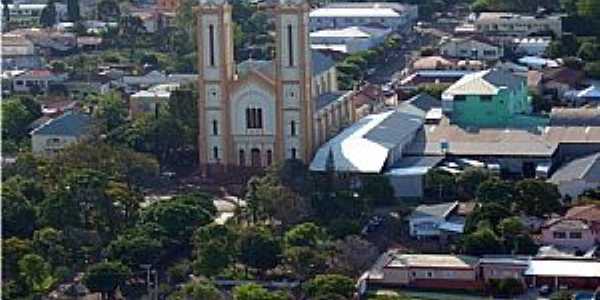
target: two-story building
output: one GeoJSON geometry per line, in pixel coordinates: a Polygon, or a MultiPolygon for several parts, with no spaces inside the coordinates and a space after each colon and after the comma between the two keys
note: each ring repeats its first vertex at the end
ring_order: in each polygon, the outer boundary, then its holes
{"type": "Polygon", "coordinates": [[[460,126],[469,127],[519,127],[540,126],[547,123],[547,119],[535,117],[530,115],[532,109],[525,78],[505,71],[494,69],[490,69],[465,75],[442,93],[442,106],[444,113],[450,116],[451,122],[460,126]]]}
{"type": "Polygon", "coordinates": [[[312,49],[323,50],[328,50],[348,54],[352,54],[357,52],[364,51],[377,46],[383,43],[390,32],[391,34],[391,29],[387,27],[380,27],[352,26],[347,28],[337,29],[324,29],[316,31],[310,33],[311,47],[312,49]]]}
{"type": "Polygon", "coordinates": [[[577,206],[570,209],[563,217],[550,220],[542,227],[542,242],[546,245],[551,245],[565,247],[576,248],[581,251],[586,251],[595,245],[600,244],[600,205],[588,205],[584,206],[577,206]]]}
{"type": "Polygon", "coordinates": [[[30,70],[23,73],[13,78],[13,90],[16,92],[30,93],[32,92],[43,93],[47,92],[52,84],[64,82],[67,78],[67,74],[65,73],[60,74],[54,73],[49,70],[41,69],[43,70],[30,70]]]}
{"type": "Polygon", "coordinates": [[[470,37],[466,37],[446,38],[441,41],[440,46],[440,53],[444,56],[455,58],[470,59],[476,60],[493,61],[501,59],[504,54],[504,50],[502,46],[490,40],[477,36],[472,36],[470,37]]]}
{"type": "Polygon", "coordinates": [[[311,11],[310,16],[310,30],[312,31],[330,28],[344,28],[352,26],[367,26],[374,24],[390,28],[396,30],[408,27],[418,18],[418,10],[416,5],[406,5],[397,3],[385,2],[381,3],[377,2],[361,2],[343,3],[332,3],[326,6],[311,11]]]}
{"type": "Polygon", "coordinates": [[[551,32],[556,36],[562,36],[562,23],[561,16],[555,15],[534,16],[517,14],[506,12],[483,12],[478,15],[474,22],[476,30],[479,34],[483,34],[521,37],[528,36],[534,33],[546,33],[551,32]]]}

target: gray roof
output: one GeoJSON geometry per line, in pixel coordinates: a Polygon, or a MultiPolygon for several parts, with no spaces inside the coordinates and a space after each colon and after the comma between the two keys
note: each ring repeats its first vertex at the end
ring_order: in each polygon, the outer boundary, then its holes
{"type": "Polygon", "coordinates": [[[550,116],[550,126],[600,126],[600,108],[594,108],[584,107],[582,108],[558,108],[552,109],[550,116]]]}
{"type": "Polygon", "coordinates": [[[405,102],[410,104],[426,112],[430,110],[432,108],[437,108],[441,107],[441,103],[440,99],[438,99],[425,93],[421,93],[415,96],[414,96],[405,102]]]}
{"type": "Polygon", "coordinates": [[[66,113],[54,119],[50,120],[32,131],[31,132],[32,135],[51,135],[74,136],[78,137],[88,132],[92,121],[91,117],[87,114],[72,112],[66,112],[66,113]]]}
{"type": "Polygon", "coordinates": [[[600,152],[580,158],[567,163],[560,168],[554,173],[550,179],[551,182],[557,183],[563,181],[578,180],[576,179],[584,180],[590,182],[600,182],[600,152]]]}
{"type": "Polygon", "coordinates": [[[352,91],[333,91],[317,96],[316,101],[316,109],[317,111],[322,108],[335,101],[352,91]]]}
{"type": "Polygon", "coordinates": [[[384,120],[377,126],[364,135],[364,138],[390,149],[394,147],[404,140],[405,137],[413,134],[423,126],[423,121],[424,115],[417,114],[404,111],[401,109],[414,108],[413,106],[407,105],[405,106],[400,106],[397,111],[384,120]]]}
{"type": "Polygon", "coordinates": [[[494,85],[498,87],[506,87],[510,90],[517,90],[525,83],[525,79],[505,70],[497,69],[492,69],[483,76],[483,79],[494,85]]]}
{"type": "Polygon", "coordinates": [[[328,70],[335,65],[335,62],[331,57],[324,54],[319,51],[315,50],[311,50],[312,56],[312,75],[316,75],[328,70]]]}
{"type": "Polygon", "coordinates": [[[434,167],[440,163],[445,157],[443,156],[404,156],[399,160],[395,162],[389,167],[390,169],[399,168],[424,167],[430,168],[434,167]]]}
{"type": "Polygon", "coordinates": [[[458,206],[459,202],[451,202],[438,204],[430,205],[423,204],[418,206],[413,212],[410,217],[411,219],[415,218],[432,217],[441,218],[445,218],[458,206]]]}

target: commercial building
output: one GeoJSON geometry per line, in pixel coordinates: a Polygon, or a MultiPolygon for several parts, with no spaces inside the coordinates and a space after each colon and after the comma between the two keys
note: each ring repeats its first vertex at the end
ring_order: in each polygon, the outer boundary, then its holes
{"type": "Polygon", "coordinates": [[[416,5],[406,5],[397,3],[385,2],[381,3],[377,2],[366,2],[362,3],[356,2],[350,3],[332,3],[324,7],[318,8],[310,12],[310,31],[325,29],[339,28],[344,28],[352,26],[367,26],[375,24],[396,30],[409,27],[418,17],[418,10],[416,5]]]}
{"type": "Polygon", "coordinates": [[[561,194],[573,198],[577,197],[587,190],[600,188],[600,152],[576,159],[565,164],[557,170],[553,174],[549,181],[557,185],[561,194]]]}
{"type": "Polygon", "coordinates": [[[487,39],[477,36],[472,36],[470,37],[460,37],[443,39],[440,44],[440,53],[444,56],[456,58],[490,61],[500,60],[504,55],[504,50],[502,46],[487,39]]]}
{"type": "Polygon", "coordinates": [[[562,36],[562,23],[561,16],[555,15],[534,16],[524,15],[506,12],[483,12],[476,17],[474,22],[476,30],[479,34],[512,36],[517,37],[524,37],[534,33],[546,33],[551,32],[556,36],[562,36]]]}
{"type": "Polygon", "coordinates": [[[321,50],[329,50],[346,54],[350,54],[370,49],[371,48],[376,47],[384,42],[388,34],[391,33],[391,29],[386,27],[351,26],[346,28],[338,29],[324,29],[316,31],[310,33],[311,47],[312,49],[321,50]]]}

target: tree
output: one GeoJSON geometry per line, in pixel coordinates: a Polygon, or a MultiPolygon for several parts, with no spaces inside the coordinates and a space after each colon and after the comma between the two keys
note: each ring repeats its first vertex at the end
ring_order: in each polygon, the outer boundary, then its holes
{"type": "Polygon", "coordinates": [[[499,224],[501,220],[512,216],[510,210],[505,206],[501,204],[495,203],[483,203],[480,207],[476,207],[472,213],[468,215],[465,221],[465,225],[464,232],[469,233],[476,231],[479,226],[478,225],[482,222],[487,222],[493,225],[499,224]]]}
{"type": "Polygon", "coordinates": [[[329,295],[346,297],[344,298],[350,299],[354,292],[354,283],[352,279],[348,277],[342,275],[334,274],[326,274],[322,275],[317,275],[316,277],[305,284],[304,289],[307,295],[312,298],[327,296],[329,295]]]}
{"type": "Polygon", "coordinates": [[[71,197],[69,197],[67,192],[64,187],[51,193],[40,205],[40,221],[41,225],[61,229],[72,227],[79,227],[83,225],[82,217],[80,214],[80,208],[77,202],[71,197]]]}
{"type": "Polygon", "coordinates": [[[361,190],[359,194],[375,205],[387,205],[392,204],[394,199],[395,200],[393,187],[391,185],[387,176],[381,175],[369,175],[361,177],[361,190]]]}
{"type": "Polygon", "coordinates": [[[78,22],[80,19],[80,13],[79,0],[68,0],[67,3],[67,13],[70,21],[74,22],[78,22]]]}
{"type": "Polygon", "coordinates": [[[50,288],[54,280],[50,274],[50,267],[44,260],[41,256],[34,254],[28,254],[19,260],[18,264],[20,272],[21,277],[25,280],[26,284],[35,292],[43,292],[50,288]]]}
{"type": "Polygon", "coordinates": [[[97,100],[98,106],[97,110],[95,112],[96,117],[101,120],[107,132],[110,132],[115,129],[119,127],[125,123],[128,116],[128,109],[118,92],[114,91],[107,94],[100,95],[97,100]]]}
{"type": "Polygon", "coordinates": [[[42,11],[40,15],[40,24],[44,27],[53,27],[57,22],[57,14],[55,5],[54,0],[48,0],[47,5],[42,11]]]}
{"type": "MultiPolygon", "coordinates": [[[[600,58],[600,44],[596,43],[589,42],[586,42],[582,43],[576,55],[580,58],[585,61],[590,61],[599,60],[600,58]]],[[[581,0],[584,1],[586,0],[581,0]]]]}
{"type": "Polygon", "coordinates": [[[120,10],[118,5],[116,1],[112,0],[103,0],[98,3],[98,5],[97,10],[99,19],[105,21],[109,21],[114,19],[120,15],[120,10]]]}
{"type": "Polygon", "coordinates": [[[46,227],[34,232],[33,237],[33,247],[36,253],[40,254],[54,266],[64,266],[70,258],[70,253],[68,253],[65,239],[62,231],[50,227],[46,227]]]}
{"type": "Polygon", "coordinates": [[[21,194],[33,205],[39,204],[45,197],[45,192],[41,182],[30,177],[26,178],[20,175],[16,175],[9,178],[3,183],[3,187],[21,194]]]}
{"type": "Polygon", "coordinates": [[[232,228],[222,225],[206,225],[197,229],[194,235],[193,241],[196,258],[193,263],[193,268],[195,272],[207,276],[213,276],[219,274],[233,262],[237,254],[237,249],[236,244],[238,240],[238,235],[232,228]]]}
{"type": "Polygon", "coordinates": [[[125,234],[118,237],[118,239],[114,240],[107,246],[106,251],[109,258],[115,261],[120,261],[130,268],[135,268],[143,264],[147,264],[156,265],[158,262],[164,251],[162,242],[152,237],[132,235],[125,234]]]}
{"type": "Polygon", "coordinates": [[[36,222],[36,213],[34,208],[21,192],[5,187],[2,188],[2,229],[4,237],[9,237],[13,236],[26,237],[30,236],[34,229],[36,222]]]}
{"type": "Polygon", "coordinates": [[[580,16],[582,16],[590,18],[599,18],[600,16],[600,1],[598,0],[579,0],[577,3],[577,11],[580,16]]]}
{"type": "Polygon", "coordinates": [[[424,193],[428,199],[433,199],[440,202],[451,201],[455,199],[456,195],[456,184],[455,179],[453,175],[443,170],[436,169],[432,169],[426,174],[425,181],[425,186],[424,193]]]}
{"type": "Polygon", "coordinates": [[[493,177],[485,181],[480,184],[477,190],[476,196],[478,201],[482,203],[496,203],[505,205],[510,206],[514,199],[514,191],[513,187],[510,183],[495,177],[493,177]]]}
{"type": "Polygon", "coordinates": [[[479,229],[478,230],[463,237],[462,244],[463,252],[467,254],[472,255],[478,256],[486,254],[498,254],[502,253],[503,249],[502,244],[500,240],[496,235],[492,229],[484,227],[479,229]]]}
{"type": "Polygon", "coordinates": [[[541,180],[533,179],[520,180],[516,185],[516,190],[515,199],[518,208],[527,214],[541,217],[548,214],[556,212],[561,208],[560,200],[561,196],[556,185],[541,180]]]}
{"type": "Polygon", "coordinates": [[[327,238],[323,230],[318,226],[313,223],[304,223],[295,226],[286,232],[284,236],[284,242],[286,247],[316,247],[318,244],[327,239],[327,238]]]}
{"type": "Polygon", "coordinates": [[[261,286],[254,284],[246,284],[234,288],[233,293],[233,299],[236,300],[281,300],[290,299],[286,295],[280,292],[270,292],[261,286]]]}
{"type": "Polygon", "coordinates": [[[156,223],[164,230],[168,237],[173,242],[186,245],[192,235],[196,227],[208,224],[213,220],[216,210],[212,202],[212,198],[206,194],[196,193],[190,193],[176,196],[168,201],[159,201],[152,204],[142,211],[141,219],[141,223],[156,223]]]}
{"type": "Polygon", "coordinates": [[[108,296],[112,298],[112,296],[119,285],[130,276],[131,272],[126,266],[118,262],[112,262],[108,261],[95,264],[89,267],[88,271],[83,278],[83,282],[90,291],[101,293],[102,299],[106,299],[108,296]]]}
{"type": "Polygon", "coordinates": [[[295,276],[300,280],[304,280],[322,272],[327,268],[326,262],[327,258],[326,253],[317,248],[313,248],[304,246],[293,246],[285,249],[284,254],[283,254],[285,263],[292,271],[295,276]]]}
{"type": "Polygon", "coordinates": [[[468,168],[457,177],[456,182],[459,192],[463,199],[471,200],[475,197],[477,190],[481,183],[489,179],[491,176],[490,172],[482,168],[468,168]]]}
{"type": "Polygon", "coordinates": [[[19,98],[14,98],[10,99],[4,99],[1,104],[2,114],[2,134],[4,139],[12,139],[19,142],[27,133],[28,125],[35,120],[38,116],[30,111],[23,101],[19,98]]]}
{"type": "Polygon", "coordinates": [[[355,276],[372,265],[378,254],[377,248],[369,242],[363,239],[358,236],[352,235],[336,242],[334,246],[335,251],[331,263],[331,267],[339,273],[351,276],[355,276]]]}
{"type": "Polygon", "coordinates": [[[263,228],[253,227],[255,228],[250,228],[243,232],[240,241],[240,262],[249,267],[255,268],[262,272],[274,268],[279,262],[279,257],[281,253],[281,248],[278,242],[273,236],[271,232],[263,228]]]}
{"type": "Polygon", "coordinates": [[[220,291],[212,284],[208,282],[198,282],[192,281],[184,285],[181,291],[181,297],[176,299],[189,300],[222,300],[225,298],[220,291]]]}
{"type": "Polygon", "coordinates": [[[600,79],[600,59],[599,61],[589,62],[584,66],[584,70],[587,76],[588,76],[595,79],[600,79]]]}
{"type": "Polygon", "coordinates": [[[26,255],[33,253],[33,249],[30,241],[25,239],[20,239],[16,237],[9,238],[2,238],[2,274],[3,278],[16,278],[19,272],[18,265],[18,261],[26,255]]]}

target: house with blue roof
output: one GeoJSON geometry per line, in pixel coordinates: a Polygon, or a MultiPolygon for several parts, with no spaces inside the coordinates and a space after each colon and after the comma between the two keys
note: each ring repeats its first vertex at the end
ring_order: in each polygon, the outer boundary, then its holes
{"type": "Polygon", "coordinates": [[[32,153],[40,155],[52,155],[69,145],[80,141],[86,138],[91,131],[92,119],[90,115],[84,113],[74,112],[68,112],[56,118],[49,120],[30,132],[32,147],[32,153]]]}

